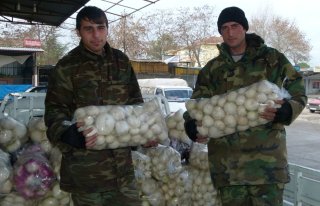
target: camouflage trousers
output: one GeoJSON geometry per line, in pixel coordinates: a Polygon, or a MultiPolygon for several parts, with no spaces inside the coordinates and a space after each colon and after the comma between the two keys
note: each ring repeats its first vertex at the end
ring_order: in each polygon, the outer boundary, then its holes
{"type": "Polygon", "coordinates": [[[219,188],[219,192],[221,200],[221,205],[224,206],[283,206],[283,196],[284,184],[270,184],[268,185],[244,185],[224,187],[219,188]]]}
{"type": "Polygon", "coordinates": [[[123,187],[118,190],[115,190],[97,193],[72,193],[71,195],[73,203],[74,206],[140,206],[142,205],[142,201],[139,196],[139,191],[135,188],[137,187],[123,187]]]}

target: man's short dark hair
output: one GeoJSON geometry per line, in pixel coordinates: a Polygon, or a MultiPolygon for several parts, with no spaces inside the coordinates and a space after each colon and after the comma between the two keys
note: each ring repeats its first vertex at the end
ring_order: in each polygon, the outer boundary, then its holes
{"type": "Polygon", "coordinates": [[[94,23],[101,24],[106,23],[107,29],[108,27],[108,21],[105,13],[104,12],[104,11],[97,7],[93,6],[86,6],[82,8],[77,15],[76,20],[76,29],[80,30],[81,24],[81,20],[86,19],[90,20],[88,21],[93,21],[94,23]]]}

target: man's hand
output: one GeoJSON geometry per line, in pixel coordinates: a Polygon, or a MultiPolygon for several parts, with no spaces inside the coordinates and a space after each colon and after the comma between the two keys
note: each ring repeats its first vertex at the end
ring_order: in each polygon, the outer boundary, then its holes
{"type": "Polygon", "coordinates": [[[292,109],[290,104],[287,99],[283,99],[281,100],[275,100],[275,103],[281,106],[279,108],[267,107],[265,108],[264,112],[260,113],[260,117],[261,117],[267,120],[279,123],[284,123],[292,118],[292,109]]]}
{"type": "Polygon", "coordinates": [[[85,149],[85,139],[84,135],[80,132],[79,132],[76,124],[72,124],[61,136],[61,141],[75,148],[81,149],[85,149]]]}
{"type": "Polygon", "coordinates": [[[158,146],[158,142],[155,140],[150,140],[152,141],[149,141],[145,144],[141,147],[147,148],[152,147],[157,147],[158,146]]]}
{"type": "Polygon", "coordinates": [[[201,122],[197,121],[193,119],[188,121],[184,123],[186,133],[191,140],[195,142],[206,144],[208,141],[208,137],[201,136],[198,131],[197,128],[197,126],[202,126],[201,122]]]}
{"type": "MultiPolygon", "coordinates": [[[[88,128],[84,130],[83,129],[82,133],[85,138],[85,144],[86,148],[93,148],[91,147],[95,146],[98,134],[95,132],[93,128],[88,128]]],[[[77,122],[77,127],[79,128],[83,128],[84,124],[83,122],[77,122]]]]}

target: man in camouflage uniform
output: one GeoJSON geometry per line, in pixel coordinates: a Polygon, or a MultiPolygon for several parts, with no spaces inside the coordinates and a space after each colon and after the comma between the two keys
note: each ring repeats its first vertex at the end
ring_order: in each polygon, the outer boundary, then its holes
{"type": "Polygon", "coordinates": [[[115,149],[95,150],[85,149],[96,140],[96,135],[85,137],[92,129],[88,129],[80,133],[77,128],[83,124],[79,123],[71,125],[64,124],[72,120],[74,112],[78,108],[90,105],[128,105],[142,103],[143,100],[135,74],[127,56],[120,51],[110,47],[107,42],[108,22],[105,13],[97,7],[88,6],[83,8],[78,14],[76,20],[77,33],[81,38],[80,44],[59,61],[50,75],[45,103],[45,121],[47,128],[47,135],[51,143],[59,148],[62,153],[60,186],[62,190],[70,192],[75,206],[101,206],[110,205],[114,206],[135,205],[141,205],[138,192],[135,188],[134,181],[134,173],[130,147],[115,149]]]}
{"type": "MultiPolygon", "coordinates": [[[[292,123],[305,107],[307,100],[303,80],[284,55],[275,49],[266,46],[262,38],[254,34],[246,33],[249,27],[244,12],[236,7],[227,7],[220,13],[218,20],[218,29],[224,40],[222,44],[218,46],[220,53],[217,57],[209,61],[199,73],[193,94],[191,99],[202,98],[209,98],[215,95],[220,95],[239,88],[248,86],[261,80],[267,80],[287,90],[292,97],[289,99],[277,100],[277,104],[281,104],[281,109],[267,108],[259,115],[271,122],[266,124],[250,128],[242,132],[238,132],[218,138],[210,139],[208,143],[208,155],[211,175],[214,185],[218,190],[223,206],[262,206],[266,205],[273,206],[282,205],[284,184],[289,182],[286,142],[286,134],[284,126],[292,123]]],[[[186,120],[185,127],[189,136],[199,142],[206,142],[208,138],[199,135],[196,130],[196,125],[201,123],[191,119],[187,111],[184,116],[186,120]]]]}

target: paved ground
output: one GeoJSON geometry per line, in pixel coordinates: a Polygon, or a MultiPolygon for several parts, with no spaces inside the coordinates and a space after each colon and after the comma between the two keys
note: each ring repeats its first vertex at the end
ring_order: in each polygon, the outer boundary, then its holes
{"type": "Polygon", "coordinates": [[[301,115],[297,118],[295,122],[286,128],[287,134],[287,140],[288,156],[289,162],[301,165],[307,167],[320,170],[320,113],[311,113],[305,108],[301,115]]]}

